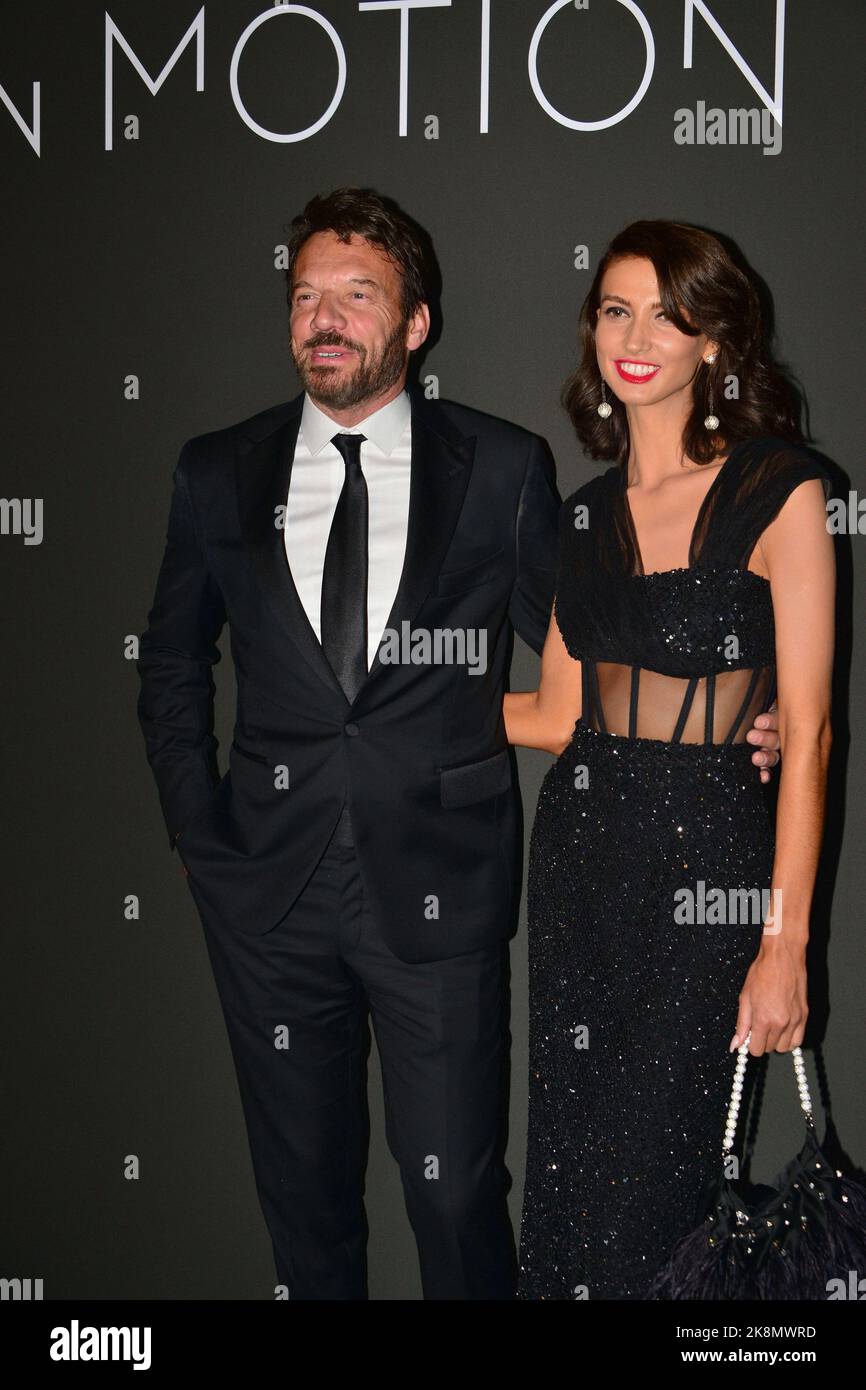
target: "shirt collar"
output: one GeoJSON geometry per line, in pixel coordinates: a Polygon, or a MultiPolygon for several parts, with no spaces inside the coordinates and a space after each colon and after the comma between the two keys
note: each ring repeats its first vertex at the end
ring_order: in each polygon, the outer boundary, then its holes
{"type": "Polygon", "coordinates": [[[340,425],[320,409],[305,392],[300,426],[304,440],[312,455],[317,455],[331,440],[336,433],[361,433],[386,455],[390,455],[399,442],[411,418],[411,403],[407,392],[403,390],[398,396],[349,429],[340,425]]]}

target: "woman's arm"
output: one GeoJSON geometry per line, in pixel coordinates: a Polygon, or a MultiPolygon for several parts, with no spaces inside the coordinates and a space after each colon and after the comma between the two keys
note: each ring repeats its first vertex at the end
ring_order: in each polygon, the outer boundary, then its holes
{"type": "Polygon", "coordinates": [[[771,1050],[785,1052],[802,1043],[807,1015],[805,955],[813,890],[823,831],[827,767],[831,742],[830,711],[834,631],[835,560],[832,540],[827,530],[824,492],[818,479],[807,480],[794,489],[758,543],[770,578],[775,623],[778,701],[782,762],[776,820],[776,848],[771,883],[769,921],[742,991],[732,1049],[740,1045],[751,1028],[750,1052],[755,1056],[771,1050]]]}
{"type": "Polygon", "coordinates": [[[507,693],[504,698],[504,713],[508,743],[542,749],[559,755],[568,745],[581,710],[581,663],[570,656],[563,641],[554,613],[552,613],[542,654],[539,687],[536,691],[507,693]]]}

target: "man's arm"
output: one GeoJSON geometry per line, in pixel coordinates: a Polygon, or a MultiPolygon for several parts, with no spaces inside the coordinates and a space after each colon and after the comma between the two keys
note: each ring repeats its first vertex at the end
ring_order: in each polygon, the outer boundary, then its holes
{"type": "Polygon", "coordinates": [[[194,441],[188,441],[182,448],[174,474],[166,544],[147,627],[140,640],[138,717],[144,736],[148,761],[153,770],[172,849],[183,826],[206,805],[218,781],[215,740],[212,733],[214,687],[211,668],[221,659],[216,643],[226,619],[222,594],[209,571],[192,504],[187,473],[194,441]]]}
{"type": "Polygon", "coordinates": [[[554,596],[557,555],[558,518],[561,501],[556,487],[554,459],[546,443],[539,437],[533,435],[519,503],[516,534],[517,574],[509,608],[510,621],[523,640],[538,653],[542,652],[549,626],[554,596]]]}

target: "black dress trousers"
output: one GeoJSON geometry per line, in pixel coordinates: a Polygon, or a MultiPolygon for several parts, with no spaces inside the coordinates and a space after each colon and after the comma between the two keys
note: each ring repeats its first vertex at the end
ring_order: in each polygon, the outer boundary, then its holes
{"type": "Polygon", "coordinates": [[[367,1132],[364,1026],[369,1010],[382,1063],[387,1141],[400,1169],[408,1215],[417,1241],[424,1299],[513,1299],[517,1273],[514,1240],[506,1203],[508,1177],[502,1157],[507,1045],[507,944],[502,942],[456,957],[425,963],[405,963],[384,943],[367,908],[358,864],[346,818],[289,914],[269,932],[255,935],[205,923],[204,931],[234,1057],[259,1198],[273,1243],[278,1279],[293,1300],[366,1300],[366,1222],[362,1194],[367,1132]]]}

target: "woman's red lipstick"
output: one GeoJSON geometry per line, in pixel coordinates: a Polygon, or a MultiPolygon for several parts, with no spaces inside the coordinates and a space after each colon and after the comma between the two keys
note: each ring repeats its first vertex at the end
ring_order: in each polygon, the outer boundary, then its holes
{"type": "Polygon", "coordinates": [[[660,369],[659,364],[645,363],[635,359],[620,359],[615,361],[616,368],[621,378],[629,383],[640,384],[653,379],[660,369]]]}

